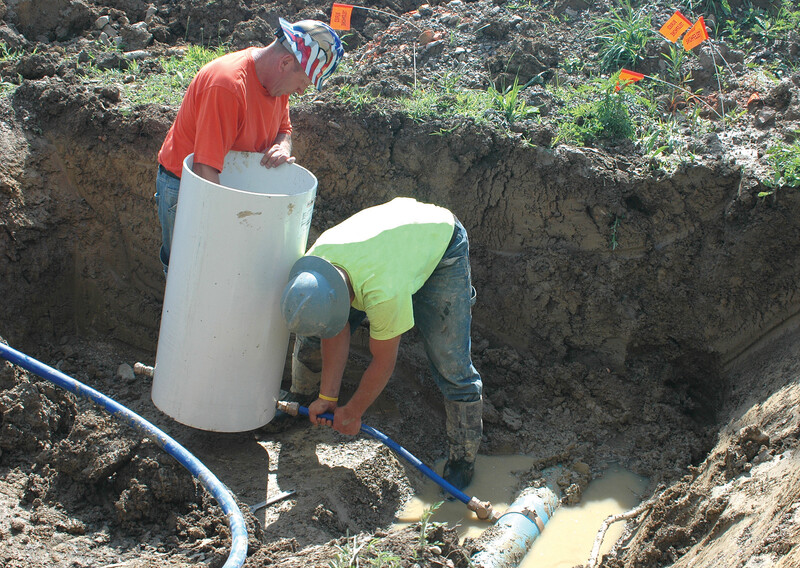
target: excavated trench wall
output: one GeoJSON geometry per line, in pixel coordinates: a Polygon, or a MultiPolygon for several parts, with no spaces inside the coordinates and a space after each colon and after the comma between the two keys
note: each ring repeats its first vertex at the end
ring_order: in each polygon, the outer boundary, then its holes
{"type": "MultiPolygon", "coordinates": [[[[777,201],[756,198],[756,186],[727,160],[702,161],[682,167],[674,174],[635,171],[622,156],[614,157],[589,149],[560,146],[554,149],[532,146],[473,125],[418,124],[392,114],[355,114],[338,106],[308,105],[295,108],[295,152],[300,163],[315,173],[320,182],[311,237],[362,208],[405,194],[452,208],[467,228],[471,238],[473,276],[479,299],[474,311],[476,337],[542,363],[575,361],[620,372],[644,363],[660,370],[662,380],[685,389],[694,409],[705,415],[721,402],[724,367],[760,338],[795,319],[800,305],[797,291],[800,280],[800,198],[785,191],[777,201]]],[[[71,334],[102,334],[154,351],[164,280],[157,257],[160,235],[154,200],[155,155],[175,111],[148,107],[125,117],[105,109],[100,98],[74,99],[49,82],[29,82],[16,93],[14,111],[5,109],[4,163],[0,199],[5,224],[0,239],[5,338],[26,345],[71,334]]]]}

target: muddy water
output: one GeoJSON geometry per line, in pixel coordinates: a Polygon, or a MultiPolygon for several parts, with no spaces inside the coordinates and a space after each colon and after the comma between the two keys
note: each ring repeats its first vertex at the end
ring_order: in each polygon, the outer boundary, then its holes
{"type": "MultiPolygon", "coordinates": [[[[476,463],[475,476],[466,493],[483,501],[490,501],[496,510],[504,511],[516,498],[515,490],[518,484],[517,474],[531,469],[534,460],[525,456],[487,456],[479,455],[476,463]]],[[[484,521],[480,521],[461,501],[453,500],[443,502],[430,517],[431,522],[445,523],[457,529],[461,537],[478,537],[489,525],[484,521]]],[[[415,496],[397,516],[398,525],[418,522],[429,509],[445,499],[438,485],[428,480],[420,493],[415,496]]],[[[441,461],[433,468],[441,475],[445,461],[441,461]]]]}
{"type": "MultiPolygon", "coordinates": [[[[579,505],[558,508],[540,536],[534,543],[519,568],[570,568],[576,565],[585,565],[590,556],[594,541],[603,521],[609,516],[624,512],[638,505],[647,483],[645,479],[618,468],[612,468],[605,472],[603,476],[591,482],[583,494],[579,505]]],[[[605,534],[600,551],[601,555],[609,551],[624,529],[625,522],[619,522],[611,525],[605,534]]]]}
{"type": "MultiPolygon", "coordinates": [[[[647,483],[645,479],[614,466],[589,484],[578,505],[558,508],[521,564],[520,568],[567,568],[585,564],[589,557],[597,532],[606,518],[628,510],[638,505],[647,483]]],[[[529,470],[533,464],[531,459],[525,456],[479,456],[474,480],[465,493],[490,502],[501,513],[513,502],[518,491],[518,474],[529,470]]],[[[429,516],[429,522],[445,522],[456,529],[462,538],[479,536],[489,525],[480,520],[459,501],[445,501],[429,516]]],[[[398,515],[398,526],[420,521],[425,513],[445,499],[437,485],[430,480],[418,495],[414,497],[398,515]]],[[[624,522],[612,524],[604,538],[601,554],[608,551],[624,529],[624,522]]],[[[444,462],[436,464],[436,471],[441,474],[444,462]]]]}

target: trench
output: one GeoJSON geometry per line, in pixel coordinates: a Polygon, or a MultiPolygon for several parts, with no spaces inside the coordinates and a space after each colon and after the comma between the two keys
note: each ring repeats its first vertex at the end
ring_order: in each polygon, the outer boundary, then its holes
{"type": "MultiPolygon", "coordinates": [[[[666,176],[636,170],[618,156],[600,156],[581,148],[528,146],[464,123],[446,136],[432,136],[440,125],[418,125],[399,115],[353,114],[332,106],[299,106],[294,115],[297,161],[318,176],[319,188],[310,238],[358,210],[404,194],[453,209],[470,234],[473,280],[478,292],[473,331],[474,361],[484,377],[487,401],[483,454],[528,454],[536,466],[587,464],[594,473],[616,462],[656,483],[672,483],[708,457],[739,388],[736,371],[756,348],[797,328],[800,238],[796,196],[787,195],[780,207],[742,197],[743,171],[724,160],[694,163],[666,176]]],[[[1,195],[6,220],[0,235],[4,317],[0,337],[49,364],[57,362],[118,395],[194,451],[244,501],[254,503],[281,489],[298,490],[296,505],[280,505],[259,513],[260,536],[269,543],[291,529],[300,548],[359,531],[376,531],[386,526],[421,481],[386,450],[364,439],[349,440],[330,432],[297,430],[269,439],[196,432],[172,422],[149,405],[147,379],[126,380],[114,375],[119,362],[154,361],[164,281],[157,253],[160,236],[154,200],[155,155],[170,118],[146,113],[116,124],[116,133],[86,122],[79,128],[50,119],[38,135],[18,131],[9,146],[9,178],[1,195]]],[[[443,412],[436,389],[425,378],[425,357],[412,331],[403,343],[398,371],[368,420],[430,464],[444,456],[443,412]]],[[[365,338],[356,337],[356,353],[344,382],[353,389],[364,363],[365,338]]]]}

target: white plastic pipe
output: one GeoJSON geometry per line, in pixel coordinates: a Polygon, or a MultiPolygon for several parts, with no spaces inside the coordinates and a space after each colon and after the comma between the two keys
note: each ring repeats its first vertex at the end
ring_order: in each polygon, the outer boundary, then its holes
{"type": "Polygon", "coordinates": [[[221,432],[237,432],[255,429],[269,422],[274,415],[290,336],[278,307],[292,265],[305,252],[317,186],[315,175],[295,164],[285,164],[269,170],[260,165],[261,153],[230,152],[226,158],[218,186],[192,173],[192,154],[184,162],[152,385],[152,400],[159,409],[183,424],[200,429],[221,432]]]}

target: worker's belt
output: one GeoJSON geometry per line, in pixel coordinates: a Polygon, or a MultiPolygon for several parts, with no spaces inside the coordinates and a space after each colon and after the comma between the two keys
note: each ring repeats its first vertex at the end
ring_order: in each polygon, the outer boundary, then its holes
{"type": "Polygon", "coordinates": [[[170,177],[174,179],[179,180],[181,179],[176,175],[165,168],[164,169],[163,165],[159,164],[158,169],[159,173],[163,173],[169,177],[170,177]]]}

